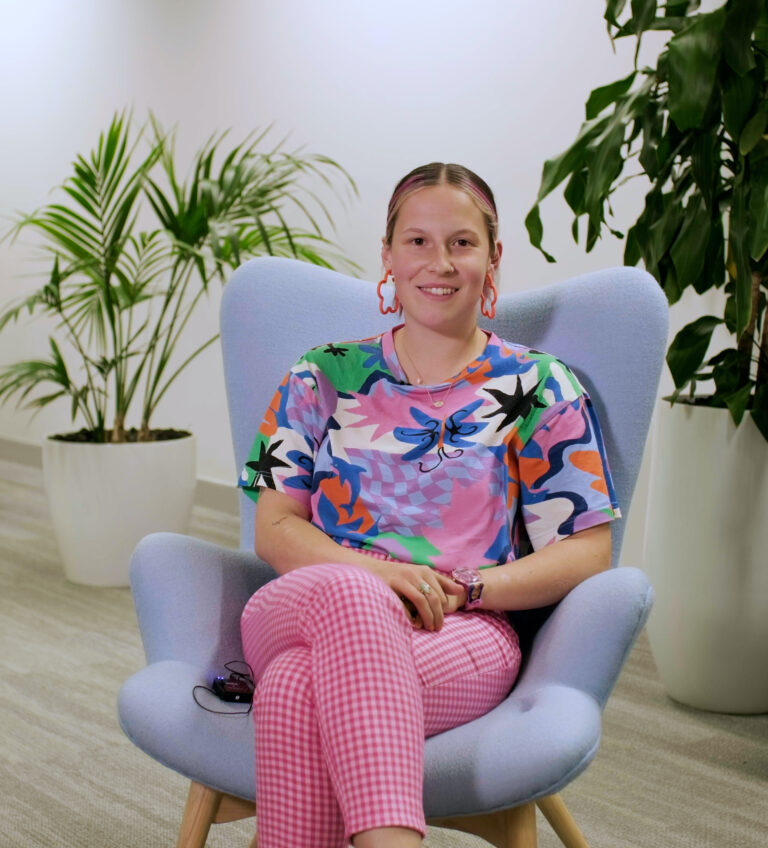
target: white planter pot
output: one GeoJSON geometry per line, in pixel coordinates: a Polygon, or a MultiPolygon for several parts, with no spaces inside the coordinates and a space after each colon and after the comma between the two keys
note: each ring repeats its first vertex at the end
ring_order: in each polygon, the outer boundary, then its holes
{"type": "Polygon", "coordinates": [[[645,567],[658,596],[647,626],[651,647],[662,680],[670,696],[686,705],[713,711],[739,713],[768,713],[768,446],[749,416],[736,428],[726,410],[662,403],[657,411],[657,424],[651,469],[649,503],[645,543],[645,567]]]}
{"type": "Polygon", "coordinates": [[[191,435],[185,438],[147,443],[97,444],[66,442],[47,438],[43,446],[43,467],[45,487],[54,528],[67,578],[73,582],[98,586],[128,586],[130,557],[137,543],[147,534],[158,531],[186,532],[196,483],[195,438],[191,435]]]}

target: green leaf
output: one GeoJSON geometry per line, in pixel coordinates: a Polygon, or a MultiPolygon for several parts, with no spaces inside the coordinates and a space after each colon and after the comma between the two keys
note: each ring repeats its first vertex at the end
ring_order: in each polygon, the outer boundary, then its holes
{"type": "Polygon", "coordinates": [[[586,252],[589,253],[594,247],[600,235],[599,226],[594,222],[592,218],[588,218],[587,237],[585,247],[586,252]]]}
{"type": "Polygon", "coordinates": [[[749,249],[750,257],[755,261],[760,261],[768,249],[768,159],[763,159],[752,167],[749,206],[750,234],[750,244],[749,249]]]}
{"type": "MultiPolygon", "coordinates": [[[[679,230],[683,220],[683,208],[673,192],[664,194],[661,198],[661,206],[655,214],[650,210],[649,218],[652,222],[647,231],[647,240],[643,245],[643,256],[647,269],[655,276],[660,277],[659,267],[677,236],[679,230]]],[[[682,289],[678,292],[677,287],[668,290],[665,283],[664,288],[670,303],[676,302],[682,289]]],[[[683,287],[688,284],[688,280],[682,280],[683,287]]]]}
{"type": "Polygon", "coordinates": [[[631,5],[633,28],[639,43],[639,36],[646,31],[648,27],[655,18],[657,6],[657,0],[631,0],[631,5]]]}
{"type": "Polygon", "coordinates": [[[630,89],[636,75],[636,71],[633,71],[630,75],[623,79],[607,85],[594,89],[591,93],[586,104],[586,119],[590,120],[594,118],[608,106],[613,103],[630,89]]]}
{"type": "Polygon", "coordinates": [[[539,204],[535,204],[529,212],[525,219],[525,226],[528,232],[530,243],[535,247],[539,249],[548,262],[552,263],[556,262],[555,258],[545,251],[541,245],[543,234],[543,227],[540,216],[539,204]]]}
{"type": "Polygon", "coordinates": [[[716,127],[710,130],[695,135],[691,152],[691,162],[694,179],[705,202],[706,207],[709,212],[720,217],[720,211],[717,200],[721,162],[720,148],[721,144],[716,127]]]}
{"type": "Polygon", "coordinates": [[[654,188],[646,195],[644,208],[633,227],[631,227],[627,235],[627,250],[629,254],[625,253],[625,262],[630,265],[634,265],[642,258],[649,273],[658,278],[657,260],[652,254],[650,228],[660,215],[664,205],[660,190],[654,188]]]}
{"type": "Polygon", "coordinates": [[[640,245],[640,239],[644,234],[643,229],[643,225],[638,222],[630,228],[627,234],[623,259],[624,264],[628,266],[636,266],[642,257],[642,251],[640,245]]]}
{"type": "Polygon", "coordinates": [[[721,75],[720,80],[722,100],[723,120],[727,131],[734,140],[739,139],[748,118],[752,113],[758,90],[758,81],[756,72],[749,73],[741,77],[725,68],[721,75]]]}
{"type": "Polygon", "coordinates": [[[753,400],[751,414],[754,422],[768,443],[768,383],[757,386],[753,400]]]}
{"type": "MultiPolygon", "coordinates": [[[[663,17],[657,18],[648,25],[647,31],[667,31],[678,32],[684,28],[688,22],[688,18],[681,16],[666,15],[663,17]]],[[[669,12],[669,4],[666,11],[669,12]]]]}
{"type": "Polygon", "coordinates": [[[743,156],[748,155],[761,139],[768,122],[768,114],[764,109],[760,109],[757,113],[750,118],[743,130],[739,139],[739,153],[743,156]]]}
{"type": "Polygon", "coordinates": [[[726,280],[725,261],[725,239],[722,215],[716,212],[709,222],[709,232],[703,266],[698,279],[694,280],[693,285],[696,292],[701,294],[713,287],[722,287],[726,280]]]}
{"type": "Polygon", "coordinates": [[[743,372],[744,358],[741,352],[734,348],[729,348],[720,352],[709,360],[707,364],[713,366],[712,375],[716,386],[715,397],[724,398],[739,390],[743,372]]]}
{"type": "Polygon", "coordinates": [[[581,127],[576,139],[570,147],[559,156],[553,159],[545,161],[542,171],[542,177],[537,200],[541,201],[550,193],[570,174],[577,170],[581,170],[589,165],[587,153],[590,143],[602,133],[608,124],[609,118],[605,117],[598,120],[585,122],[581,127]]]}
{"type": "Polygon", "coordinates": [[[701,125],[714,88],[722,45],[722,31],[725,13],[725,9],[719,9],[709,14],[700,14],[691,19],[691,24],[674,36],[668,45],[669,69],[669,108],[672,119],[680,130],[692,129],[701,125]]]}
{"type": "Polygon", "coordinates": [[[725,397],[724,400],[731,413],[734,423],[738,426],[741,422],[749,403],[752,389],[752,384],[748,383],[733,393],[725,397]]]}
{"type": "Polygon", "coordinates": [[[72,422],[74,422],[78,411],[81,405],[87,409],[86,400],[88,392],[88,386],[84,386],[78,391],[72,392],[72,397],[70,413],[72,422]]]}
{"type": "Polygon", "coordinates": [[[723,323],[723,320],[714,316],[702,316],[684,327],[678,332],[668,350],[666,360],[670,369],[676,388],[681,389],[692,379],[703,363],[715,327],[723,323]]]}
{"type": "Polygon", "coordinates": [[[674,266],[671,261],[660,261],[657,273],[663,290],[667,298],[669,304],[673,304],[679,301],[683,291],[683,287],[678,282],[674,266]]]}
{"type": "Polygon", "coordinates": [[[687,15],[689,11],[695,11],[700,5],[700,0],[667,0],[665,8],[665,15],[674,17],[687,15]]]}
{"type": "Polygon", "coordinates": [[[618,17],[622,12],[626,4],[626,0],[607,0],[606,5],[606,10],[603,18],[612,26],[619,27],[618,17]]]}
{"type": "Polygon", "coordinates": [[[642,134],[642,145],[638,157],[638,161],[650,180],[654,180],[663,164],[659,159],[659,148],[664,132],[664,116],[657,100],[650,99],[639,120],[642,134]]]}
{"type": "Polygon", "coordinates": [[[77,180],[72,179],[70,183],[62,186],[65,192],[69,194],[75,201],[91,215],[94,219],[98,217],[98,213],[94,205],[96,198],[88,197],[84,191],[80,191],[80,186],[77,180]]]}
{"type": "MultiPolygon", "coordinates": [[[[736,301],[733,294],[729,293],[727,297],[724,312],[724,319],[726,327],[730,333],[735,334],[736,330],[736,301]]],[[[732,292],[734,284],[730,283],[726,288],[726,292],[730,286],[732,292]]]]}
{"type": "Polygon", "coordinates": [[[727,10],[725,23],[723,31],[723,54],[727,63],[738,75],[742,76],[754,68],[756,64],[751,42],[752,34],[757,24],[761,10],[765,4],[765,0],[732,0],[727,10]]]}
{"type": "Polygon", "coordinates": [[[764,56],[768,55],[768,16],[764,12],[755,29],[755,46],[762,54],[764,56]]]}
{"type": "Polygon", "coordinates": [[[700,195],[697,194],[690,198],[686,207],[681,228],[670,250],[671,258],[675,268],[677,278],[683,288],[694,283],[701,273],[704,264],[705,254],[710,232],[708,213],[700,195]]]}
{"type": "Polygon", "coordinates": [[[735,288],[734,292],[736,311],[736,336],[740,337],[749,323],[752,305],[752,276],[749,258],[749,237],[747,195],[750,186],[743,179],[744,172],[742,163],[742,170],[734,185],[733,196],[729,220],[729,248],[736,272],[734,276],[735,288]]]}
{"type": "Polygon", "coordinates": [[[576,216],[583,214],[586,210],[584,199],[585,189],[588,172],[586,169],[581,171],[575,171],[572,175],[564,191],[564,197],[569,206],[576,216]]]}
{"type": "Polygon", "coordinates": [[[592,155],[589,162],[584,200],[584,205],[594,226],[598,228],[603,219],[603,204],[610,192],[611,185],[621,172],[625,161],[621,149],[624,142],[625,124],[619,120],[611,123],[604,133],[595,141],[592,155]]]}

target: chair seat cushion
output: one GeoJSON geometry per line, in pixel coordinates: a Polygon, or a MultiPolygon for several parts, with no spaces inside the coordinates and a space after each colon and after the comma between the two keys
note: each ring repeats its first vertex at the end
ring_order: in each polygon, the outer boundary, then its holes
{"type": "MultiPolygon", "coordinates": [[[[197,685],[210,686],[211,682],[205,670],[181,661],[161,661],[149,665],[128,679],[121,688],[118,700],[118,712],[122,729],[134,744],[162,764],[187,777],[214,789],[248,799],[254,799],[254,778],[255,774],[253,724],[249,715],[215,715],[201,708],[193,699],[193,687],[197,685]]],[[[211,709],[235,713],[244,711],[248,707],[219,700],[214,696],[201,691],[198,699],[211,709]]]]}
{"type": "MultiPolygon", "coordinates": [[[[523,695],[514,694],[482,718],[427,740],[424,795],[426,816],[435,817],[476,813],[514,805],[558,791],[587,766],[596,752],[600,736],[600,709],[595,700],[581,691],[553,684],[523,695]]],[[[192,700],[193,686],[210,684],[203,670],[184,662],[162,661],[150,665],[130,678],[121,689],[118,704],[121,727],[134,744],[164,765],[199,783],[244,798],[253,799],[255,774],[252,717],[234,714],[245,709],[242,705],[222,702],[202,691],[198,698],[212,709],[234,713],[226,716],[208,713],[192,700]]]]}
{"type": "Polygon", "coordinates": [[[514,692],[495,709],[479,719],[427,740],[426,749],[424,796],[425,811],[428,817],[450,817],[510,807],[559,791],[588,766],[598,749],[601,731],[600,705],[589,695],[572,687],[550,684],[523,695],[514,692]]]}

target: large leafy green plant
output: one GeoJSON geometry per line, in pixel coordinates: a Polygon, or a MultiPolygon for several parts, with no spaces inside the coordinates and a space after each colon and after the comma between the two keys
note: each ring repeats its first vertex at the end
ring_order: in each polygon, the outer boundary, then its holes
{"type": "Polygon", "coordinates": [[[267,146],[268,129],[223,152],[226,133],[212,137],[195,156],[188,180],[177,179],[173,134],[165,133],[153,116],[140,130],[133,129],[130,114],[116,115],[92,152],[73,161],[74,172],[62,185],[63,198],[31,214],[20,216],[6,237],[15,239],[21,231],[34,230],[41,236],[51,265],[45,285],[10,306],[0,317],[0,329],[26,312],[52,316],[58,321],[47,358],[18,362],[0,369],[0,401],[15,397],[28,408],[39,408],[68,397],[73,421],[83,419],[89,440],[121,442],[127,439],[126,421],[132,404],[140,405],[138,440],[152,440],[151,417],[171,384],[190,362],[218,339],[215,335],[181,355],[178,344],[194,311],[216,277],[223,282],[227,273],[247,258],[263,254],[290,256],[330,267],[332,262],[351,268],[323,234],[321,223],[333,225],[326,207],[310,186],[321,182],[338,195],[335,177],[355,192],[354,182],[338,164],[326,157],[285,150],[285,142],[267,146]]]}
{"type": "Polygon", "coordinates": [[[575,215],[572,232],[578,243],[580,221],[586,218],[585,247],[590,252],[605,227],[620,238],[624,236],[605,221],[612,193],[625,183],[624,167],[631,161],[650,183],[643,211],[627,232],[624,259],[630,266],[642,261],[674,304],[689,285],[701,294],[714,287],[725,291],[723,316],[703,315],[683,328],[671,344],[666,358],[677,389],[671,399],[728,407],[737,425],[748,410],[768,441],[768,337],[765,316],[768,249],[768,5],[765,0],[730,0],[707,14],[699,11],[699,0],[630,0],[607,0],[605,17],[611,38],[636,37],[635,70],[627,77],[592,91],[586,105],[586,120],[573,144],[562,154],[544,164],[538,199],[525,220],[530,240],[551,261],[555,261],[543,248],[539,202],[567,179],[563,196],[575,215]],[[656,29],[673,33],[654,67],[638,67],[637,61],[642,34],[656,29]],[[725,325],[733,342],[713,355],[708,355],[714,329],[725,325]],[[697,383],[713,381],[714,388],[706,397],[697,396],[697,383]]]}

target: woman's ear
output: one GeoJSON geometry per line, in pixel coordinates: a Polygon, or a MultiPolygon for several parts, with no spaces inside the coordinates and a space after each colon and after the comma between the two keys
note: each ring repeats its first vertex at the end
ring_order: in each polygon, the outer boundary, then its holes
{"type": "Polygon", "coordinates": [[[502,254],[503,246],[501,241],[497,241],[495,247],[495,253],[493,257],[490,262],[491,266],[494,270],[497,270],[501,259],[502,254]]]}
{"type": "Polygon", "coordinates": [[[384,268],[391,268],[391,250],[390,246],[386,243],[385,239],[382,239],[381,257],[384,268]]]}

